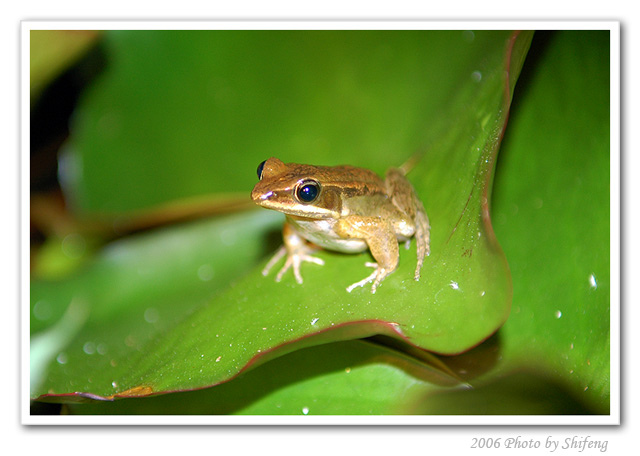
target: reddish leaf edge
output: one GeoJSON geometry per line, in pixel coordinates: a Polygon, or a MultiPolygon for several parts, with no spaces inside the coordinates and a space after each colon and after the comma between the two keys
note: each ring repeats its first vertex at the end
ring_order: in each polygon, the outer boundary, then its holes
{"type": "MultiPolygon", "coordinates": [[[[84,391],[79,391],[68,393],[51,393],[43,394],[32,400],[44,402],[59,402],[78,403],[96,401],[112,401],[129,398],[141,398],[181,392],[196,391],[217,386],[226,383],[251,370],[274,359],[298,350],[334,342],[357,340],[380,335],[387,336],[400,340],[414,350],[425,354],[422,358],[382,345],[378,345],[397,355],[385,357],[386,362],[401,368],[415,377],[443,386],[471,386],[456,375],[444,362],[437,358],[426,360],[432,353],[411,342],[410,338],[403,333],[400,323],[377,320],[362,320],[342,323],[289,341],[255,355],[234,375],[222,381],[191,388],[177,389],[157,391],[153,384],[140,384],[108,396],[104,396],[84,391]]],[[[473,347],[450,355],[454,356],[467,351],[484,342],[492,333],[473,347]]]]}

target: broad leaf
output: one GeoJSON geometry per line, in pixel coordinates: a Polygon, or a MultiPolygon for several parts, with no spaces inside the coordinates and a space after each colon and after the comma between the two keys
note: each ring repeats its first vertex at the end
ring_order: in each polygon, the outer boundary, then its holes
{"type": "Polygon", "coordinates": [[[564,31],[545,36],[532,64],[530,75],[514,109],[502,152],[495,192],[495,227],[507,254],[514,279],[514,298],[511,316],[500,334],[504,339],[504,369],[536,369],[541,375],[554,377],[571,390],[574,396],[599,413],[609,413],[610,383],[610,344],[611,306],[618,306],[619,302],[611,302],[610,247],[610,173],[619,171],[610,167],[611,156],[619,151],[610,151],[610,31],[564,31]]]}
{"type": "Polygon", "coordinates": [[[385,334],[431,352],[454,354],[470,349],[491,335],[507,319],[511,301],[511,282],[505,259],[492,231],[489,210],[493,170],[515,80],[531,38],[531,33],[485,32],[120,32],[108,34],[106,44],[113,63],[79,110],[75,134],[67,153],[67,195],[86,216],[143,208],[169,199],[213,192],[223,196],[251,190],[255,165],[272,154],[288,161],[334,164],[346,162],[383,172],[388,166],[398,166],[421,148],[409,177],[424,202],[432,224],[431,256],[426,260],[419,283],[412,280],[416,248],[401,252],[400,268],[372,295],[367,288],[347,293],[344,287],[368,274],[363,265],[370,255],[320,254],[326,266],[303,265],[304,285],[299,285],[288,275],[280,284],[261,276],[261,263],[244,275],[264,249],[257,247],[278,215],[259,210],[241,217],[212,223],[210,231],[180,225],[164,234],[133,237],[106,249],[86,272],[57,283],[32,283],[32,307],[36,319],[48,304],[46,323],[32,328],[38,339],[70,326],[77,332],[62,339],[39,365],[43,376],[31,394],[112,398],[201,388],[230,380],[244,370],[291,351],[328,342],[385,334]],[[202,266],[227,274],[210,289],[194,286],[202,266]],[[123,264],[117,268],[106,268],[119,244],[123,264]],[[75,304],[52,326],[71,301],[75,304]],[[208,299],[197,292],[217,293],[208,299]]]}

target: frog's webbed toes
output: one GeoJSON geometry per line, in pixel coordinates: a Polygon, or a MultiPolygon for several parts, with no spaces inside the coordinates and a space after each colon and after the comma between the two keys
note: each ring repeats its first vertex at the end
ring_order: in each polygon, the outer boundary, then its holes
{"type": "Polygon", "coordinates": [[[384,268],[380,268],[377,263],[371,262],[366,262],[364,266],[375,268],[376,270],[364,279],[353,284],[346,288],[347,292],[350,292],[354,289],[358,287],[362,287],[366,284],[372,281],[374,282],[371,291],[373,295],[377,287],[384,277],[388,274],[384,268]]]}
{"type": "Polygon", "coordinates": [[[286,254],[286,248],[282,245],[280,248],[273,256],[269,261],[265,267],[263,268],[262,273],[263,276],[267,276],[272,267],[286,254]]]}

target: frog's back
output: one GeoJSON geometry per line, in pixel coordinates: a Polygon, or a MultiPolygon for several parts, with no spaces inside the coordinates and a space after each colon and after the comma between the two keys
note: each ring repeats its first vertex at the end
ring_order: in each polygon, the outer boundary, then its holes
{"type": "Polygon", "coordinates": [[[347,194],[358,195],[363,196],[377,194],[385,194],[386,188],[383,180],[377,174],[370,170],[348,165],[340,165],[331,167],[317,166],[313,172],[318,176],[324,187],[337,187],[347,194]]]}

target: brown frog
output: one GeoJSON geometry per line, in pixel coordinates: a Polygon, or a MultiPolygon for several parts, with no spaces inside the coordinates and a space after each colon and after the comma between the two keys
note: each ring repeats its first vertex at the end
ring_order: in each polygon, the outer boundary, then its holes
{"type": "Polygon", "coordinates": [[[430,227],[427,215],[411,184],[400,169],[389,169],[384,180],[370,170],[349,166],[326,167],[291,163],[286,164],[276,158],[271,158],[259,164],[258,171],[259,180],[252,192],[253,201],[263,207],[285,213],[286,219],[283,230],[284,246],[279,249],[263,270],[265,276],[282,257],[287,256],[285,264],[277,274],[276,281],[280,281],[284,273],[292,267],[296,281],[301,284],[300,263],[305,261],[323,265],[324,261],[309,254],[315,249],[307,241],[323,248],[348,253],[360,252],[369,249],[376,262],[364,264],[375,269],[369,276],[347,287],[347,292],[373,281],[371,292],[375,292],[381,281],[396,269],[399,261],[399,242],[405,242],[408,249],[411,237],[415,237],[417,244],[417,264],[414,276],[415,280],[419,280],[424,257],[430,253],[429,243],[430,227]]]}

